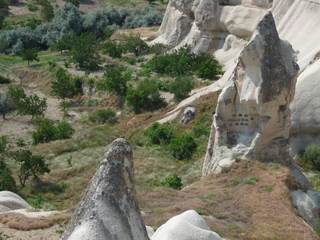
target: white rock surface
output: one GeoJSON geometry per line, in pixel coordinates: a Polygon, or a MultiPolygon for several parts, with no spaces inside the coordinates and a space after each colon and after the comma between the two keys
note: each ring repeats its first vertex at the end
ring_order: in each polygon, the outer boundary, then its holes
{"type": "Polygon", "coordinates": [[[201,216],[193,210],[189,210],[168,220],[164,225],[160,226],[153,236],[152,235],[151,240],[221,240],[221,237],[216,233],[211,231],[201,216]]]}
{"type": "Polygon", "coordinates": [[[0,212],[5,212],[17,209],[32,209],[32,207],[23,199],[18,195],[12,192],[8,191],[1,191],[0,194],[0,212]]]}

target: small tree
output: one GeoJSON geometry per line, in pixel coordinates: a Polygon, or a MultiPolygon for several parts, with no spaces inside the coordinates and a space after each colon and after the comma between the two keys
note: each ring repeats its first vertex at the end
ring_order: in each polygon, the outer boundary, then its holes
{"type": "Polygon", "coordinates": [[[5,152],[7,151],[8,147],[8,140],[7,140],[9,136],[7,135],[3,135],[1,136],[0,137],[0,160],[2,160],[1,157],[3,157],[5,152]]]}
{"type": "Polygon", "coordinates": [[[178,77],[176,77],[174,81],[170,84],[170,92],[174,94],[174,98],[178,101],[180,101],[187,97],[193,88],[194,88],[195,82],[193,78],[194,77],[180,76],[178,77]]]}
{"type": "Polygon", "coordinates": [[[50,49],[53,51],[60,51],[60,54],[62,54],[63,50],[69,50],[69,52],[72,48],[73,43],[72,42],[72,37],[75,35],[70,35],[72,36],[64,36],[59,40],[55,41],[50,45],[50,49]]]}
{"type": "Polygon", "coordinates": [[[125,97],[127,93],[128,89],[127,83],[131,78],[131,77],[128,73],[124,73],[124,69],[123,67],[120,67],[116,68],[112,68],[107,71],[104,75],[104,79],[101,80],[98,86],[99,90],[107,90],[116,94],[120,97],[120,106],[122,107],[124,103],[125,97]]]}
{"type": "Polygon", "coordinates": [[[192,155],[195,151],[197,147],[197,146],[193,138],[190,134],[185,134],[173,139],[170,144],[169,147],[174,157],[180,160],[186,160],[190,159],[192,155]]]}
{"type": "Polygon", "coordinates": [[[128,52],[134,53],[134,54],[136,57],[141,55],[147,53],[149,49],[148,45],[141,39],[139,35],[130,35],[126,40],[123,45],[123,49],[128,52]]]}
{"type": "Polygon", "coordinates": [[[35,61],[39,62],[38,53],[38,49],[36,48],[32,48],[30,49],[23,49],[21,53],[21,56],[22,60],[26,61],[28,62],[28,66],[30,66],[30,62],[35,61]]]}
{"type": "Polygon", "coordinates": [[[19,150],[15,152],[14,151],[13,157],[15,161],[19,164],[20,168],[18,172],[18,175],[20,183],[22,187],[25,187],[26,180],[32,177],[36,180],[38,180],[40,176],[46,173],[49,173],[50,171],[48,164],[45,163],[44,158],[43,156],[37,155],[32,155],[32,152],[29,150],[19,150]]]}
{"type": "Polygon", "coordinates": [[[55,72],[55,77],[56,75],[57,80],[52,82],[52,84],[51,89],[52,87],[51,94],[55,96],[56,96],[61,99],[70,98],[71,98],[76,95],[81,91],[81,87],[82,83],[81,79],[77,78],[72,78],[70,74],[66,70],[62,68],[58,68],[55,72]]]}
{"type": "Polygon", "coordinates": [[[8,191],[17,192],[16,182],[15,181],[12,175],[12,171],[8,168],[7,164],[2,160],[0,162],[0,191],[8,191]]]}
{"type": "Polygon", "coordinates": [[[79,36],[74,37],[72,42],[73,44],[70,54],[72,61],[73,62],[77,64],[81,69],[88,70],[95,70],[99,69],[99,64],[103,63],[102,62],[100,55],[99,56],[98,51],[100,47],[99,41],[93,33],[84,33],[79,36]]]}
{"type": "Polygon", "coordinates": [[[3,117],[4,120],[5,118],[7,113],[11,112],[11,111],[15,110],[15,106],[14,108],[12,101],[4,94],[0,92],[0,113],[3,117]]]}
{"type": "Polygon", "coordinates": [[[26,96],[26,95],[24,91],[21,87],[11,87],[13,86],[9,87],[8,95],[12,100],[13,106],[18,110],[18,114],[23,115],[31,115],[32,119],[36,116],[42,116],[46,110],[47,106],[47,103],[45,98],[41,99],[36,95],[32,94],[34,95],[26,96]]]}

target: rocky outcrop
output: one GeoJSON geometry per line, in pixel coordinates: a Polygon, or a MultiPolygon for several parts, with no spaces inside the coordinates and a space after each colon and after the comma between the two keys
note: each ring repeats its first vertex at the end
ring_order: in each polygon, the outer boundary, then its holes
{"type": "Polygon", "coordinates": [[[292,194],[292,198],[293,204],[304,217],[309,224],[315,229],[319,228],[320,208],[320,192],[313,191],[309,190],[305,192],[304,192],[300,190],[296,190],[291,193],[292,194]]]}
{"type": "Polygon", "coordinates": [[[180,123],[184,124],[185,125],[187,124],[194,119],[195,119],[195,117],[197,113],[196,109],[195,108],[191,106],[187,106],[184,111],[182,115],[182,119],[181,117],[180,123]]]}
{"type": "Polygon", "coordinates": [[[151,238],[151,240],[199,240],[199,239],[204,240],[221,240],[221,237],[216,233],[211,231],[202,217],[197,213],[193,210],[189,210],[168,220],[164,225],[160,226],[151,238]]]}
{"type": "Polygon", "coordinates": [[[116,139],[111,145],[110,149],[105,155],[97,171],[89,183],[88,187],[84,196],[75,212],[62,237],[63,240],[98,240],[102,239],[115,240],[123,239],[138,240],[145,240],[149,239],[147,233],[146,228],[143,222],[135,195],[133,164],[132,148],[128,142],[124,139],[116,139]]]}
{"type": "Polygon", "coordinates": [[[1,191],[0,194],[0,212],[5,212],[18,209],[32,209],[32,207],[23,199],[18,195],[12,192],[8,191],[1,191]]]}
{"type": "Polygon", "coordinates": [[[286,162],[288,164],[290,159],[289,152],[289,147],[290,111],[289,106],[294,96],[296,80],[298,74],[299,68],[296,62],[295,53],[289,43],[280,39],[278,35],[274,20],[271,12],[268,12],[259,24],[250,41],[244,48],[240,54],[238,61],[230,82],[223,90],[219,97],[206,156],[202,175],[206,175],[213,171],[221,171],[223,167],[229,165],[235,157],[273,161],[277,160],[286,162]]]}
{"type": "MultiPolygon", "coordinates": [[[[178,47],[186,44],[190,45],[194,52],[204,51],[211,52],[221,49],[224,45],[228,37],[228,45],[240,45],[239,53],[244,43],[243,39],[250,37],[258,23],[264,15],[269,5],[269,0],[198,0],[173,0],[169,2],[161,27],[158,32],[158,38],[154,40],[154,43],[158,42],[166,44],[172,47],[178,47]]],[[[233,54],[237,54],[232,50],[233,54]]]]}

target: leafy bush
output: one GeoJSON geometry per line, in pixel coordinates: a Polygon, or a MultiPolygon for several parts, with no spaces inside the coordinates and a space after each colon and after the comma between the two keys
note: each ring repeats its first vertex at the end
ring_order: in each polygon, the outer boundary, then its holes
{"type": "Polygon", "coordinates": [[[71,98],[81,92],[82,82],[82,80],[77,77],[73,78],[71,76],[66,70],[60,67],[55,71],[55,75],[57,79],[57,80],[52,82],[51,90],[51,94],[58,97],[59,98],[63,99],[67,98],[71,98]]]}
{"type": "Polygon", "coordinates": [[[108,108],[109,109],[101,109],[97,111],[97,119],[99,123],[103,123],[103,124],[107,123],[110,124],[114,124],[116,121],[116,114],[112,109],[108,108]]]}
{"type": "Polygon", "coordinates": [[[96,36],[101,38],[105,36],[105,30],[110,23],[108,17],[107,10],[100,8],[101,9],[94,10],[89,12],[83,16],[83,25],[84,31],[94,33],[96,36]]]}
{"type": "Polygon", "coordinates": [[[134,54],[136,57],[147,53],[149,48],[147,44],[141,39],[139,35],[133,35],[131,34],[125,41],[122,46],[123,50],[126,52],[134,53],[134,54]]]}
{"type": "Polygon", "coordinates": [[[190,77],[182,76],[178,76],[180,77],[176,77],[174,81],[170,84],[170,92],[174,94],[174,98],[178,101],[180,101],[189,96],[189,94],[194,87],[195,83],[193,77],[189,76],[190,77]]]}
{"type": "Polygon", "coordinates": [[[127,93],[128,88],[127,83],[131,78],[131,77],[130,73],[126,72],[124,72],[124,68],[123,67],[120,67],[116,68],[111,68],[105,72],[104,77],[105,78],[101,79],[98,85],[98,89],[101,90],[107,90],[116,94],[121,98],[120,102],[120,106],[123,106],[125,97],[127,93]]]}
{"type": "Polygon", "coordinates": [[[0,135],[0,154],[1,152],[0,158],[0,160],[2,156],[3,156],[7,149],[8,145],[8,137],[10,136],[6,135],[2,135],[1,137],[0,135]]]}
{"type": "Polygon", "coordinates": [[[155,9],[150,6],[146,6],[145,8],[141,9],[135,9],[130,15],[130,16],[125,17],[124,28],[132,28],[147,27],[151,26],[160,25],[163,17],[161,13],[155,9]]]}
{"type": "Polygon", "coordinates": [[[153,111],[165,106],[166,106],[166,102],[165,102],[164,98],[161,98],[156,82],[152,80],[146,79],[148,80],[140,81],[136,89],[132,89],[128,91],[126,98],[128,106],[132,106],[136,114],[140,113],[144,111],[153,111]]]}
{"type": "Polygon", "coordinates": [[[114,58],[121,58],[122,54],[122,47],[114,40],[109,40],[105,42],[102,47],[102,53],[107,54],[111,57],[114,58]]]}
{"type": "Polygon", "coordinates": [[[84,33],[79,36],[75,36],[72,41],[73,45],[69,54],[70,54],[72,61],[78,65],[81,69],[88,70],[95,70],[99,69],[99,64],[103,63],[102,62],[100,55],[98,54],[99,46],[99,41],[93,33],[84,33]]]}
{"type": "Polygon", "coordinates": [[[10,78],[2,76],[1,74],[0,77],[0,84],[10,84],[11,82],[10,78]]]}
{"type": "Polygon", "coordinates": [[[163,181],[154,185],[158,186],[162,186],[171,188],[179,190],[182,188],[183,184],[182,185],[182,180],[178,175],[174,174],[173,176],[167,178],[163,181]]]}
{"type": "Polygon", "coordinates": [[[3,117],[4,120],[5,118],[7,113],[8,113],[16,109],[11,99],[5,94],[0,92],[0,113],[3,117]]]}
{"type": "Polygon", "coordinates": [[[9,88],[8,95],[12,101],[13,106],[18,110],[18,114],[23,115],[31,115],[32,119],[36,116],[42,116],[46,110],[47,106],[46,98],[42,99],[41,100],[38,96],[33,94],[29,96],[26,96],[23,89],[20,87],[16,87],[10,86],[9,88]]]}
{"type": "Polygon", "coordinates": [[[161,126],[160,123],[156,122],[154,122],[146,132],[146,134],[151,140],[153,144],[169,144],[174,138],[174,134],[173,129],[167,126],[161,126]]]}
{"type": "Polygon", "coordinates": [[[44,157],[39,155],[32,155],[31,151],[29,150],[19,150],[15,152],[14,151],[13,157],[16,162],[20,165],[20,168],[18,174],[19,180],[21,184],[22,187],[25,187],[25,183],[28,178],[32,177],[36,180],[38,180],[40,175],[42,175],[45,173],[49,173],[50,171],[49,166],[44,161],[44,157]]]}
{"type": "Polygon", "coordinates": [[[305,162],[304,164],[306,168],[317,169],[315,170],[320,170],[320,147],[315,145],[316,144],[311,144],[305,151],[303,155],[303,160],[304,158],[305,162]]]}
{"type": "Polygon", "coordinates": [[[38,127],[36,131],[32,132],[33,145],[37,145],[41,143],[45,143],[50,142],[56,140],[65,139],[67,139],[71,138],[75,131],[70,124],[65,121],[63,121],[57,124],[57,126],[54,126],[53,122],[48,119],[38,119],[34,122],[38,127]]]}
{"type": "Polygon", "coordinates": [[[167,47],[164,45],[155,45],[151,47],[151,52],[156,52],[157,56],[150,60],[145,66],[147,68],[158,73],[166,75],[173,77],[185,75],[191,75],[194,71],[198,77],[203,78],[210,79],[214,79],[218,74],[222,74],[223,72],[218,62],[212,54],[201,52],[197,54],[192,53],[187,45],[184,46],[168,54],[159,55],[167,51],[167,47]]]}
{"type": "Polygon", "coordinates": [[[75,132],[76,131],[72,128],[71,124],[65,121],[63,121],[57,124],[55,133],[54,138],[58,140],[63,139],[70,139],[75,132]]]}
{"type": "Polygon", "coordinates": [[[197,146],[193,138],[190,134],[185,134],[173,139],[170,144],[169,147],[174,157],[180,160],[187,160],[191,158],[197,147],[197,146]]]}
{"type": "Polygon", "coordinates": [[[27,7],[29,11],[37,11],[38,10],[38,6],[32,3],[28,3],[27,7]]]}

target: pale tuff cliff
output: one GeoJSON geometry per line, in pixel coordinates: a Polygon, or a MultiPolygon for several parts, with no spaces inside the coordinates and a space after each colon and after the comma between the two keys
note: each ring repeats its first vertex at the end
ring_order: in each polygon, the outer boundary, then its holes
{"type": "Polygon", "coordinates": [[[290,159],[289,152],[289,147],[290,111],[289,106],[294,96],[296,80],[299,68],[295,61],[296,60],[295,53],[289,43],[280,39],[278,35],[272,13],[268,12],[259,24],[251,39],[241,52],[230,83],[224,88],[218,99],[218,104],[214,118],[205,161],[203,169],[203,175],[209,174],[213,171],[219,171],[226,165],[230,164],[235,157],[241,157],[268,161],[278,159],[284,163],[289,163],[290,159]]]}
{"type": "MultiPolygon", "coordinates": [[[[320,2],[315,0],[284,0],[262,1],[227,0],[223,1],[213,0],[172,0],[168,5],[164,20],[159,30],[159,35],[155,42],[161,42],[174,47],[178,47],[188,43],[195,52],[202,51],[214,53],[217,58],[224,66],[226,73],[220,80],[193,96],[192,100],[186,98],[178,107],[185,106],[203,94],[221,89],[230,83],[233,70],[240,52],[250,38],[255,28],[267,11],[269,7],[273,14],[280,38],[286,40],[292,44],[294,50],[297,54],[297,61],[300,67],[300,74],[297,80],[295,97],[290,107],[292,111],[290,134],[290,150],[292,156],[312,143],[320,144],[320,99],[319,95],[320,89],[320,44],[320,20],[319,16],[320,10],[320,2]]],[[[171,120],[170,116],[164,120],[171,120]]]]}

